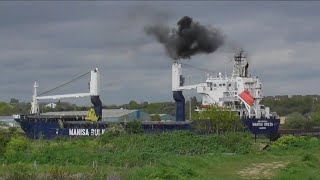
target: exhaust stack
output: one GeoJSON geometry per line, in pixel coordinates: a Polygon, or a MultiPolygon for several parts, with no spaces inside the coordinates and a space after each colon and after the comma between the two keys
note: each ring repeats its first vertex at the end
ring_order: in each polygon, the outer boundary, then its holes
{"type": "Polygon", "coordinates": [[[182,91],[173,91],[173,97],[176,103],[176,121],[185,121],[185,99],[182,93],[182,91]]]}
{"type": "Polygon", "coordinates": [[[181,71],[181,64],[180,64],[176,62],[172,65],[172,83],[173,99],[175,100],[176,104],[176,121],[185,121],[185,99],[180,88],[180,87],[184,85],[184,78],[181,71]]]}
{"type": "Polygon", "coordinates": [[[90,87],[91,101],[91,103],[95,106],[93,107],[96,115],[100,118],[102,117],[102,103],[100,99],[100,73],[98,68],[95,68],[95,69],[91,71],[90,87]]]}

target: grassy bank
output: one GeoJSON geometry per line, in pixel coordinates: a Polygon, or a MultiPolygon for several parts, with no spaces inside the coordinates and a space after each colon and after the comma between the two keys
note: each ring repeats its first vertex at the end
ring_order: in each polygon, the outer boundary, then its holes
{"type": "Polygon", "coordinates": [[[65,139],[57,139],[49,141],[43,140],[30,140],[18,135],[2,137],[2,148],[0,154],[0,177],[8,179],[107,179],[221,179],[265,178],[282,179],[320,179],[320,174],[318,170],[320,166],[320,143],[318,139],[289,137],[283,138],[272,144],[268,150],[264,151],[259,150],[258,145],[254,143],[250,135],[245,133],[229,133],[222,135],[197,135],[187,132],[175,132],[162,134],[149,134],[107,133],[97,138],[65,139]]]}

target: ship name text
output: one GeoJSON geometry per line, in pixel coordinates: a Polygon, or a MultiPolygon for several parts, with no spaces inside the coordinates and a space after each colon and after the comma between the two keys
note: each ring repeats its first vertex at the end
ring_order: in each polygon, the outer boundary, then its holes
{"type": "Polygon", "coordinates": [[[105,130],[106,129],[69,129],[69,135],[72,136],[98,136],[102,134],[104,134],[105,130]]]}

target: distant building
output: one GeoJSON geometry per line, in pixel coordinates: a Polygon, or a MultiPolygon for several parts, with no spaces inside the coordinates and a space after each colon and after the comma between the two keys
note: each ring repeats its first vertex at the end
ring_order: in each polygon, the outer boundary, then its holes
{"type": "Polygon", "coordinates": [[[102,121],[116,122],[119,121],[130,121],[135,120],[150,121],[150,115],[147,113],[143,112],[139,110],[135,110],[119,109],[103,109],[102,116],[102,121]]]}
{"type": "Polygon", "coordinates": [[[13,116],[0,116],[0,121],[14,121],[13,116]]]}
{"type": "Polygon", "coordinates": [[[46,104],[45,107],[56,108],[57,104],[53,103],[48,103],[50,104],[46,104]]]}
{"type": "MultiPolygon", "coordinates": [[[[102,112],[102,121],[114,122],[123,121],[130,121],[137,120],[146,121],[150,121],[150,115],[147,113],[143,112],[139,110],[118,109],[103,109],[102,112]]],[[[53,112],[41,113],[44,115],[72,115],[85,116],[87,115],[87,111],[65,111],[61,112],[53,112]]]]}
{"type": "MultiPolygon", "coordinates": [[[[175,116],[173,116],[169,114],[158,114],[160,117],[161,121],[175,121],[176,120],[175,116]]],[[[150,116],[157,115],[155,114],[150,114],[150,116]]]]}
{"type": "Polygon", "coordinates": [[[285,124],[287,117],[283,116],[281,117],[280,118],[280,124],[285,124]]]}
{"type": "Polygon", "coordinates": [[[287,95],[279,95],[275,96],[275,98],[280,100],[283,99],[288,99],[290,97],[287,95]]]}
{"type": "Polygon", "coordinates": [[[14,120],[12,116],[0,116],[0,125],[3,125],[11,127],[19,127],[19,124],[16,122],[14,120]]]}

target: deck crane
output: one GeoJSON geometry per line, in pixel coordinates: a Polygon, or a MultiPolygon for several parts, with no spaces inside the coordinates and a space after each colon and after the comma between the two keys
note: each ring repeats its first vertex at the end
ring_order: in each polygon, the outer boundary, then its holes
{"type": "Polygon", "coordinates": [[[72,98],[87,97],[91,96],[91,101],[94,106],[94,111],[96,116],[99,118],[102,116],[102,103],[100,99],[100,76],[98,68],[95,68],[95,69],[80,76],[68,82],[61,85],[50,90],[45,92],[38,96],[37,91],[38,85],[36,81],[34,83],[33,89],[33,93],[30,113],[33,114],[39,114],[39,106],[38,102],[39,100],[48,99],[53,99],[72,98]],[[77,93],[73,94],[55,95],[42,96],[40,95],[46,94],[54,90],[70,83],[90,73],[91,75],[89,86],[90,89],[88,93],[77,93]]]}

